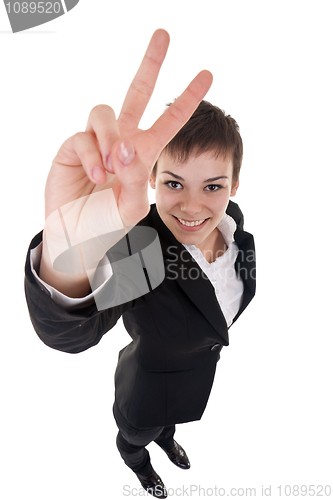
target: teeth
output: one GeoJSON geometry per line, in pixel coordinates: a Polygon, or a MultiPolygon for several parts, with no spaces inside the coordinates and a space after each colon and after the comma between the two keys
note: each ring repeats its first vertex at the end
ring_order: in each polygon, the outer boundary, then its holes
{"type": "Polygon", "coordinates": [[[200,225],[207,219],[205,219],[198,221],[194,221],[190,222],[183,220],[179,218],[177,218],[183,225],[191,227],[200,225]]]}

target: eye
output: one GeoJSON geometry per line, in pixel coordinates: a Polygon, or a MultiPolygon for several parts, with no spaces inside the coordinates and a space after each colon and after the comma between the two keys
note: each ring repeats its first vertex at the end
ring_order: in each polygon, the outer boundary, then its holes
{"type": "Polygon", "coordinates": [[[223,188],[223,186],[218,184],[210,184],[212,185],[207,185],[205,188],[205,190],[210,191],[218,191],[218,190],[223,188]]]}
{"type": "Polygon", "coordinates": [[[175,190],[176,189],[180,189],[182,186],[179,182],[175,181],[168,181],[164,183],[164,184],[169,186],[170,188],[175,190]]]}

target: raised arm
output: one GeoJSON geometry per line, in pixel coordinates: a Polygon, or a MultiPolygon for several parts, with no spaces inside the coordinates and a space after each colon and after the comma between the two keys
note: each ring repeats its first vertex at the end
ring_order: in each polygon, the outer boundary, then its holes
{"type": "Polygon", "coordinates": [[[190,117],[207,92],[212,82],[212,76],[207,70],[199,73],[180,96],[157,120],[148,130],[139,130],[138,125],[153,92],[154,87],[169,44],[169,34],[163,30],[157,30],[152,37],[140,66],[129,88],[117,120],[112,108],[107,105],[99,105],[93,108],[89,116],[86,130],[76,134],[65,141],[53,161],[48,177],[45,190],[45,210],[46,220],[43,239],[43,249],[40,270],[40,275],[43,280],[68,296],[77,297],[84,296],[89,289],[88,273],[94,274],[93,266],[87,269],[84,263],[84,256],[78,254],[79,263],[72,263],[72,272],[58,272],[53,267],[54,258],[67,246],[95,238],[96,246],[91,251],[94,255],[93,261],[97,264],[109,248],[125,234],[126,228],[133,226],[149,213],[148,188],[149,175],[157,158],[163,149],[190,117]],[[114,235],[109,241],[99,241],[98,237],[105,234],[114,235]]]}

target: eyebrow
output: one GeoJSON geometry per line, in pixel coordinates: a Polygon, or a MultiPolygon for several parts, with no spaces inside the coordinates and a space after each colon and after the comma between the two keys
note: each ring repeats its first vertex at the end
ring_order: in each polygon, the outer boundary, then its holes
{"type": "MultiPolygon", "coordinates": [[[[222,175],[223,176],[219,176],[207,179],[203,181],[203,183],[210,182],[212,182],[216,180],[224,178],[228,179],[228,176],[222,175]]],[[[185,179],[184,179],[180,176],[171,172],[172,171],[164,171],[161,173],[165,173],[168,174],[172,176],[178,180],[185,181],[185,179]]]]}

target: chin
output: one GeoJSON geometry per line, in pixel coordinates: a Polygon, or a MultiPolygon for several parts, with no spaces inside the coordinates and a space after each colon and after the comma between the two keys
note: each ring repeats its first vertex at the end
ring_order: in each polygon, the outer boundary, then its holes
{"type": "Polygon", "coordinates": [[[198,246],[205,238],[205,236],[200,235],[194,235],[188,234],[188,235],[180,233],[173,233],[177,240],[182,243],[188,245],[193,245],[198,246]]]}

